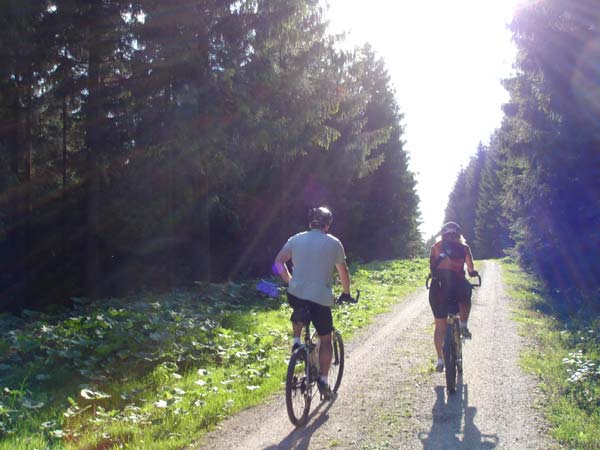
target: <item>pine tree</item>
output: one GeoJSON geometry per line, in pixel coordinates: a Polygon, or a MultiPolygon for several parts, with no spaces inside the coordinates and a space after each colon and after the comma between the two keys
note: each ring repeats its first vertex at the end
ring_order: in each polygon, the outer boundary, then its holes
{"type": "Polygon", "coordinates": [[[504,215],[503,206],[504,191],[503,176],[504,166],[506,158],[503,154],[501,133],[497,132],[491,138],[490,147],[487,152],[482,172],[476,212],[473,247],[477,250],[477,258],[494,258],[504,256],[504,250],[510,248],[513,244],[510,239],[507,221],[504,215]]]}
{"type": "Polygon", "coordinates": [[[593,104],[583,92],[591,92],[598,84],[598,79],[590,63],[600,57],[591,44],[600,35],[596,26],[600,12],[593,1],[581,2],[548,0],[533,4],[521,10],[511,25],[519,51],[516,75],[505,83],[511,95],[511,102],[505,110],[508,114],[504,127],[509,153],[505,203],[508,216],[512,222],[511,233],[523,262],[534,268],[549,283],[562,289],[577,288],[584,290],[594,289],[600,276],[590,250],[600,244],[598,229],[600,224],[599,202],[600,180],[598,173],[600,158],[597,121],[591,119],[590,108],[593,104]]]}

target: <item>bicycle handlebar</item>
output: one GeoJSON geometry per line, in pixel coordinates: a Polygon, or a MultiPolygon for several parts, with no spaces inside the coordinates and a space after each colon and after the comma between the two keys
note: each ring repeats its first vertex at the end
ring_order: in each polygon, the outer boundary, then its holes
{"type": "Polygon", "coordinates": [[[357,289],[357,293],[356,298],[351,297],[351,295],[346,296],[342,295],[336,299],[335,303],[340,304],[345,303],[343,302],[352,303],[358,303],[360,296],[360,290],[357,289]]]}
{"type": "Polygon", "coordinates": [[[476,284],[470,283],[472,287],[480,287],[482,283],[481,278],[481,277],[478,273],[476,276],[478,280],[478,283],[476,284]]]}
{"type": "MultiPolygon", "coordinates": [[[[477,284],[469,283],[473,287],[480,287],[482,284],[481,277],[478,273],[476,276],[478,280],[478,282],[477,284]]],[[[433,278],[433,274],[429,274],[426,280],[426,281],[425,285],[428,290],[430,287],[430,282],[433,278]]]]}

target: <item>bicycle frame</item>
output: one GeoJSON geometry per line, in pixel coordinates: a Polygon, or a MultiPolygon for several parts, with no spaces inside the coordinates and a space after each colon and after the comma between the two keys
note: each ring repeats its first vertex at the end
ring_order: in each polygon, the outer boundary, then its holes
{"type": "MultiPolygon", "coordinates": [[[[304,328],[304,342],[302,346],[305,350],[309,358],[310,368],[310,383],[316,382],[319,374],[320,365],[319,356],[320,345],[317,341],[318,337],[316,330],[310,331],[310,324],[306,324],[304,328]]],[[[332,355],[331,366],[338,365],[340,361],[339,347],[333,344],[334,336],[341,340],[339,333],[334,327],[332,333],[332,347],[333,353],[332,355]]]]}
{"type": "Polygon", "coordinates": [[[319,374],[320,365],[319,360],[319,355],[317,347],[316,338],[318,338],[316,330],[311,333],[310,328],[310,323],[307,323],[304,328],[304,343],[303,345],[306,350],[306,355],[308,356],[310,377],[309,375],[309,382],[312,386],[315,383],[319,374]]]}
{"type": "MultiPolygon", "coordinates": [[[[304,341],[292,354],[288,366],[286,381],[286,407],[291,422],[297,427],[302,426],[306,423],[308,416],[312,399],[317,391],[316,386],[320,371],[319,353],[320,349],[316,330],[311,333],[310,320],[304,324],[304,341]]],[[[344,371],[344,345],[342,336],[334,327],[331,334],[331,342],[333,351],[331,364],[328,373],[331,391],[336,395],[340,386],[344,371]]],[[[358,301],[361,291],[357,291],[357,297],[354,302],[358,301]]]]}
{"type": "MultiPolygon", "coordinates": [[[[315,383],[318,377],[320,366],[318,348],[315,355],[314,351],[317,346],[316,339],[318,339],[317,331],[315,329],[311,334],[310,327],[310,322],[307,322],[304,326],[304,342],[302,345],[305,350],[310,362],[310,376],[309,381],[311,385],[315,383]],[[311,356],[315,358],[315,362],[310,360],[311,356]]],[[[340,363],[340,353],[339,346],[333,345],[333,342],[336,337],[339,341],[343,341],[340,334],[333,326],[332,333],[332,347],[333,351],[331,363],[332,367],[340,363]]],[[[360,290],[357,290],[357,294],[356,297],[352,303],[357,303],[360,298],[360,290]]],[[[339,382],[337,382],[334,388],[335,392],[339,386],[339,382]]],[[[337,301],[336,304],[340,304],[337,301]]]]}
{"type": "MultiPolygon", "coordinates": [[[[449,313],[447,316],[447,330],[450,329],[455,337],[457,336],[460,337],[460,317],[459,313],[449,313]]],[[[458,346],[461,342],[461,341],[455,339],[455,342],[458,346]]]]}

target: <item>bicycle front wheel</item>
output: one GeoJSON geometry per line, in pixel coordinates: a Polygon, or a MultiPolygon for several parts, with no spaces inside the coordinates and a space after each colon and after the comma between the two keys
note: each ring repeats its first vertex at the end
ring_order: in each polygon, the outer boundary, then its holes
{"type": "Polygon", "coordinates": [[[456,391],[456,383],[457,373],[456,368],[457,356],[456,351],[457,351],[453,333],[454,324],[447,326],[443,349],[446,381],[447,389],[450,394],[454,394],[456,391]]]}
{"type": "Polygon", "coordinates": [[[308,353],[305,348],[298,348],[292,355],[289,362],[286,379],[286,403],[288,415],[290,420],[295,426],[300,427],[306,423],[308,417],[312,395],[312,385],[310,379],[310,374],[308,353]]]}
{"type": "Polygon", "coordinates": [[[334,331],[332,337],[333,355],[328,375],[328,379],[332,387],[332,391],[336,394],[341,384],[344,370],[344,346],[341,334],[337,331],[334,331]]]}

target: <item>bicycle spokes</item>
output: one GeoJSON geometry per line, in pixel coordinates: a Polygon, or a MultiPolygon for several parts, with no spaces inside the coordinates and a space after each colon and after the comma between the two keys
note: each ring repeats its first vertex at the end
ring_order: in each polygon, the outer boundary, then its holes
{"type": "Polygon", "coordinates": [[[300,349],[293,353],[288,366],[288,371],[286,379],[286,404],[289,418],[294,425],[299,426],[304,425],[307,419],[312,395],[312,383],[310,379],[310,370],[307,362],[308,358],[304,349],[300,349]]]}
{"type": "MultiPolygon", "coordinates": [[[[293,352],[288,365],[286,380],[286,403],[288,415],[292,423],[298,427],[305,425],[308,418],[312,397],[318,392],[317,383],[319,372],[319,348],[318,341],[314,342],[316,336],[310,337],[307,330],[305,340],[305,344],[293,352]]],[[[328,374],[328,382],[332,392],[336,393],[340,386],[344,369],[344,347],[342,337],[338,331],[333,331],[332,336],[333,355],[328,374]]]]}

